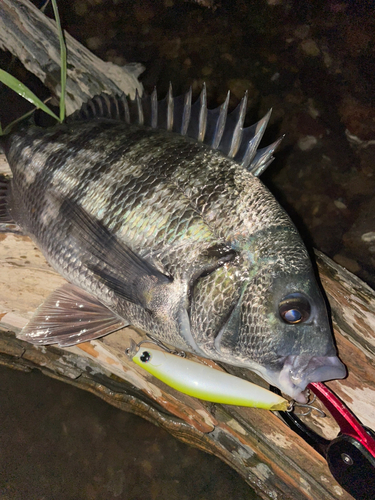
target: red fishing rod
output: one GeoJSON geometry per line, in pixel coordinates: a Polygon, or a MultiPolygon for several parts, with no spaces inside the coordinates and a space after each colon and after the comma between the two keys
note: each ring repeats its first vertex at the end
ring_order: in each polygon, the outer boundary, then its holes
{"type": "MultiPolygon", "coordinates": [[[[361,424],[357,418],[339,398],[326,386],[322,383],[310,383],[308,388],[323,404],[333,417],[340,429],[338,436],[331,440],[325,439],[307,426],[301,420],[293,411],[284,411],[278,412],[284,421],[310,445],[326,459],[332,475],[341,486],[357,500],[375,500],[375,432],[361,424]]],[[[311,405],[302,405],[311,408],[311,405]]],[[[280,392],[276,389],[272,388],[276,392],[280,392]]]]}

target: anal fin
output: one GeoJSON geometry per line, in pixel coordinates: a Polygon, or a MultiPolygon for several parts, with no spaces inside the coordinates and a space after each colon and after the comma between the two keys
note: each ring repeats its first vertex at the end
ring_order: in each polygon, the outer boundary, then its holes
{"type": "Polygon", "coordinates": [[[20,339],[35,344],[43,345],[56,343],[60,346],[69,346],[101,337],[129,325],[130,323],[116,315],[91,295],[79,288],[68,283],[53,291],[46,300],[36,311],[30,321],[17,336],[20,339]]]}

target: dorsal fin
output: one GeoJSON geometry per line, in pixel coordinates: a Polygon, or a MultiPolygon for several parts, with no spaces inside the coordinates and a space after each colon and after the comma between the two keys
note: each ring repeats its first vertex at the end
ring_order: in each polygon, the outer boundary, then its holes
{"type": "Polygon", "coordinates": [[[265,148],[258,150],[258,146],[262,138],[271,114],[271,109],[261,120],[249,127],[243,128],[247,104],[247,92],[235,110],[228,114],[229,92],[225,101],[221,106],[212,110],[207,110],[207,94],[205,84],[197,101],[192,105],[192,92],[191,87],[186,94],[174,98],[172,94],[171,84],[165,98],[158,102],[156,89],[149,95],[145,94],[141,97],[137,91],[134,100],[129,99],[123,94],[119,96],[111,96],[104,93],[94,97],[68,118],[68,121],[86,120],[97,118],[105,118],[119,120],[138,125],[168,130],[194,139],[220,151],[227,156],[240,164],[254,175],[259,176],[274,159],[272,155],[282,138],[265,148]]]}

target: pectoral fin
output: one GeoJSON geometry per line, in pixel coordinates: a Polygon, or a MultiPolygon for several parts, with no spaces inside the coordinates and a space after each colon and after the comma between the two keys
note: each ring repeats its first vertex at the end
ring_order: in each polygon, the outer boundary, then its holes
{"type": "Polygon", "coordinates": [[[92,296],[74,285],[66,284],[50,294],[44,303],[38,308],[30,321],[17,336],[20,339],[36,344],[52,344],[57,343],[61,346],[69,346],[101,337],[130,324],[116,315],[92,296]]]}
{"type": "Polygon", "coordinates": [[[173,282],[172,278],[162,273],[115,236],[98,220],[89,215],[83,208],[70,201],[64,201],[61,208],[71,222],[70,232],[75,243],[81,250],[84,262],[94,273],[98,279],[119,296],[148,310],[150,303],[160,288],[173,282]],[[95,261],[93,264],[93,256],[95,261]]]}

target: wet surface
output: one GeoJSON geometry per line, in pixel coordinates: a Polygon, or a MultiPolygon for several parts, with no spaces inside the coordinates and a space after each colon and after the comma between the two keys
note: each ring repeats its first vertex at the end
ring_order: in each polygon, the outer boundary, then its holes
{"type": "Polygon", "coordinates": [[[258,498],[236,472],[216,458],[179,442],[163,430],[136,416],[116,409],[91,394],[45,376],[36,371],[29,373],[17,372],[0,366],[0,499],[6,500],[154,500],[257,500],[258,498]]]}

